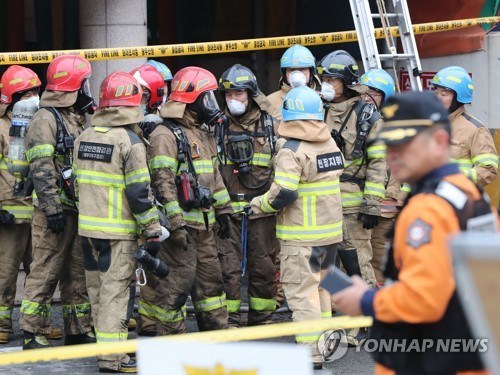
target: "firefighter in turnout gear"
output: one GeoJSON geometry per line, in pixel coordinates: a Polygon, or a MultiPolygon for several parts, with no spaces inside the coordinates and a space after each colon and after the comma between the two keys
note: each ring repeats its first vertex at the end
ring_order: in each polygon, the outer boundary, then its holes
{"type": "Polygon", "coordinates": [[[318,73],[323,81],[322,90],[323,97],[329,106],[325,109],[325,121],[345,158],[345,170],[340,179],[344,217],[344,239],[339,249],[338,254],[344,268],[349,275],[358,274],[374,287],[376,283],[373,268],[371,264],[372,252],[370,241],[372,229],[378,224],[380,213],[380,203],[385,196],[385,186],[387,179],[385,156],[385,145],[378,143],[369,145],[383,123],[381,116],[373,106],[364,102],[357,91],[359,86],[358,68],[355,61],[347,52],[339,50],[326,55],[318,65],[318,73]],[[334,87],[335,94],[326,101],[325,87],[334,87]]]}
{"type": "MultiPolygon", "coordinates": [[[[134,254],[138,247],[137,239],[140,233],[146,240],[145,250],[155,258],[160,248],[159,236],[161,232],[157,209],[153,202],[145,147],[140,137],[141,131],[138,125],[144,118],[140,108],[142,89],[130,74],[123,72],[113,72],[101,83],[99,107],[92,119],[92,125],[83,132],[75,142],[74,165],[79,203],[79,218],[78,231],[81,237],[89,293],[96,335],[97,343],[119,342],[127,339],[128,333],[127,324],[133,309],[133,297],[135,293],[135,263],[134,254]]],[[[126,354],[116,355],[98,356],[99,369],[109,372],[130,372],[135,369],[135,363],[126,354]]]]}
{"type": "MultiPolygon", "coordinates": [[[[10,137],[15,135],[11,129],[19,129],[18,140],[24,145],[24,140],[20,133],[25,132],[26,126],[20,126],[30,118],[38,108],[38,94],[41,83],[37,75],[29,68],[13,65],[6,70],[2,77],[2,94],[0,100],[0,240],[2,244],[0,254],[0,344],[8,343],[9,335],[12,331],[12,313],[16,291],[16,282],[20,265],[24,260],[24,270],[29,274],[29,260],[31,256],[31,232],[30,223],[33,209],[31,197],[20,196],[14,189],[16,178],[9,170],[9,149],[10,137]],[[14,120],[15,127],[11,125],[13,118],[13,107],[20,101],[25,101],[29,113],[19,113],[14,120]]],[[[29,163],[19,160],[24,168],[29,169],[29,163]]]]}
{"type": "Polygon", "coordinates": [[[458,164],[461,171],[480,187],[484,187],[495,179],[498,173],[498,157],[493,138],[488,128],[465,110],[464,105],[472,103],[473,83],[468,73],[460,66],[451,66],[442,69],[434,76],[432,83],[436,96],[450,114],[451,132],[451,145],[450,150],[452,162],[458,164]]]}
{"type": "Polygon", "coordinates": [[[33,257],[31,271],[26,280],[24,293],[20,310],[20,327],[25,331],[24,350],[49,346],[43,335],[50,333],[50,313],[52,297],[58,282],[61,294],[66,344],[96,342],[90,323],[90,305],[87,292],[81,244],[77,231],[78,214],[76,209],[71,180],[72,154],[75,139],[83,131],[85,123],[85,113],[93,112],[94,102],[90,93],[89,80],[91,69],[90,63],[83,58],[73,55],[63,55],[54,59],[48,67],[46,91],[42,95],[39,109],[31,120],[25,140],[26,148],[26,156],[29,163],[34,187],[32,229],[33,257]]]}
{"type": "Polygon", "coordinates": [[[316,60],[308,48],[297,44],[287,49],[284,53],[280,60],[281,77],[279,83],[279,90],[269,95],[268,98],[273,107],[271,114],[276,118],[281,119],[282,115],[281,110],[283,101],[285,96],[292,88],[304,85],[318,90],[321,84],[316,72],[316,60]]]}
{"type": "Polygon", "coordinates": [[[213,74],[199,67],[186,67],[177,72],[172,81],[172,92],[167,103],[162,107],[161,112],[164,122],[151,133],[148,155],[155,194],[160,203],[164,205],[172,234],[164,243],[160,256],[172,268],[168,277],[159,280],[156,289],[156,302],[154,307],[158,336],[185,332],[186,300],[191,295],[200,331],[227,328],[228,317],[221,268],[217,255],[213,225],[217,219],[219,226],[219,237],[229,237],[229,216],[232,212],[230,199],[219,172],[215,165],[217,154],[214,136],[208,132],[210,126],[220,126],[225,120],[215,100],[214,91],[217,87],[217,82],[213,74]]]}
{"type": "MultiPolygon", "coordinates": [[[[139,83],[143,90],[141,102],[141,108],[144,114],[144,120],[139,123],[145,139],[149,139],[151,133],[162,120],[159,114],[160,107],[164,102],[165,97],[164,78],[154,66],[149,64],[146,64],[129,72],[139,83]]],[[[140,287],[140,295],[138,303],[138,312],[140,319],[137,331],[138,335],[143,336],[156,336],[156,321],[154,317],[154,308],[156,281],[156,276],[145,269],[147,280],[146,285],[140,287]]]]}
{"type": "MultiPolygon", "coordinates": [[[[345,157],[345,169],[340,179],[343,211],[343,241],[338,250],[339,259],[348,275],[359,275],[375,288],[376,280],[371,261],[372,257],[371,236],[373,228],[378,224],[381,213],[380,202],[384,199],[387,174],[384,145],[372,142],[383,123],[381,116],[374,106],[363,101],[358,91],[365,90],[359,84],[358,68],[354,59],[345,51],[339,50],[326,55],[318,65],[318,73],[322,80],[321,94],[326,104],[325,113],[325,120],[334,139],[345,157]]],[[[349,345],[359,346],[367,336],[367,330],[363,328],[356,328],[346,332],[349,345]]]]}
{"type": "Polygon", "coordinates": [[[276,142],[274,121],[268,112],[271,106],[270,102],[259,90],[255,76],[251,70],[237,63],[224,72],[219,81],[219,89],[224,99],[224,112],[228,119],[227,127],[216,129],[217,143],[220,147],[219,158],[219,169],[230,196],[235,214],[230,219],[231,236],[227,239],[218,241],[219,255],[221,262],[229,316],[229,327],[236,327],[240,326],[241,280],[242,273],[248,272],[249,277],[248,296],[249,306],[248,325],[267,324],[272,322],[271,315],[276,307],[276,283],[275,258],[280,246],[275,234],[276,218],[274,213],[250,215],[245,210],[252,198],[261,195],[269,189],[274,178],[272,163],[276,142]]]}
{"type": "MultiPolygon", "coordinates": [[[[399,201],[404,200],[403,196],[407,194],[401,191],[401,184],[389,173],[389,180],[387,184],[385,196],[380,205],[381,209],[381,215],[379,219],[379,224],[373,229],[371,237],[371,242],[373,253],[371,263],[373,267],[376,279],[378,285],[382,285],[384,281],[382,266],[387,239],[386,235],[391,227],[394,219],[399,211],[398,208],[399,201]]],[[[384,69],[372,69],[361,76],[360,82],[369,89],[361,95],[365,102],[371,104],[375,104],[378,110],[385,101],[394,95],[395,87],[393,78],[384,69]]]]}
{"type": "Polygon", "coordinates": [[[498,215],[490,205],[489,200],[472,181],[462,174],[455,163],[450,163],[450,125],[447,111],[430,92],[408,92],[390,98],[382,109],[386,121],[378,137],[387,144],[387,159],[391,172],[397,179],[411,184],[412,192],[401,211],[391,232],[391,243],[387,250],[385,275],[391,282],[389,286],[374,290],[358,277],[352,277],[353,285],[331,296],[335,303],[348,315],[363,315],[375,317],[370,339],[381,342],[372,353],[376,362],[375,375],[414,374],[487,374],[478,350],[471,350],[468,343],[474,339],[460,299],[454,275],[453,259],[448,243],[451,236],[461,231],[498,233],[498,215]],[[462,345],[453,345],[453,350],[443,350],[438,342],[457,342],[462,345]],[[386,342],[399,342],[390,350],[383,349],[382,340],[386,342]]]}
{"type": "MultiPolygon", "coordinates": [[[[330,295],[319,286],[320,278],[335,261],[337,246],[342,240],[342,211],[339,178],[343,170],[343,156],[329,133],[327,125],[323,121],[323,103],[317,92],[307,87],[299,87],[291,90],[287,95],[283,104],[283,121],[279,127],[278,133],[287,140],[278,153],[275,162],[275,179],[269,191],[251,201],[253,213],[277,213],[276,233],[281,245],[281,280],[289,306],[293,311],[293,321],[302,321],[319,319],[323,316],[331,317],[330,295]]],[[[322,368],[324,358],[318,349],[318,342],[323,332],[311,332],[296,335],[296,343],[307,345],[311,348],[314,368],[322,368]]]]}

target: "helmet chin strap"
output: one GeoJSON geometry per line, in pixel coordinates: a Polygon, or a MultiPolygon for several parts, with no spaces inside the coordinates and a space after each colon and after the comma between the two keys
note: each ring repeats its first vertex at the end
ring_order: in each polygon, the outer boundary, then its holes
{"type": "Polygon", "coordinates": [[[457,94],[455,93],[454,92],[454,96],[451,104],[448,110],[448,111],[450,114],[456,111],[459,107],[463,105],[463,103],[458,102],[457,98],[457,94]]]}

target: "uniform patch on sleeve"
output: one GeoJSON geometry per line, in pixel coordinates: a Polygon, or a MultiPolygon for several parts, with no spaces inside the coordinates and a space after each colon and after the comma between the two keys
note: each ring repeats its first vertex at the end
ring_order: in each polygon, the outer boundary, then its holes
{"type": "Polygon", "coordinates": [[[78,151],[78,159],[83,160],[91,160],[109,163],[111,162],[114,146],[114,145],[86,142],[82,141],[79,146],[78,151]]]}
{"type": "Polygon", "coordinates": [[[432,226],[419,219],[417,219],[408,227],[407,234],[407,244],[411,246],[416,249],[425,244],[430,243],[431,237],[431,232],[432,226]]]}
{"type": "Polygon", "coordinates": [[[316,158],[317,164],[317,172],[319,173],[336,170],[343,169],[344,167],[343,160],[341,152],[333,152],[335,153],[330,153],[319,155],[318,154],[316,158]]]}

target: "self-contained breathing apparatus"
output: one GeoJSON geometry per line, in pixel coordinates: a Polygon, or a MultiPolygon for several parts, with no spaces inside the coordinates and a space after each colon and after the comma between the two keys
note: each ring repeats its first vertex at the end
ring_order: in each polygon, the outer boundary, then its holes
{"type": "MultiPolygon", "coordinates": [[[[55,107],[40,107],[47,110],[53,114],[57,124],[55,149],[54,158],[58,158],[59,155],[64,156],[64,164],[58,171],[61,178],[59,181],[60,185],[58,187],[63,190],[68,198],[72,200],[76,200],[74,186],[74,177],[72,173],[73,153],[75,137],[70,134],[60,113],[55,107]]],[[[34,189],[31,173],[31,171],[25,183],[25,188],[26,196],[31,196],[34,189]]]]}
{"type": "Polygon", "coordinates": [[[261,117],[261,130],[256,126],[253,133],[247,132],[233,132],[228,129],[227,123],[215,127],[215,134],[219,161],[224,165],[227,165],[227,160],[234,164],[233,172],[238,178],[242,185],[249,189],[259,189],[266,185],[269,181],[272,175],[272,170],[270,169],[268,178],[264,181],[255,186],[249,185],[243,178],[243,176],[250,174],[252,169],[251,162],[254,156],[254,151],[255,147],[254,143],[257,138],[264,138],[269,145],[271,158],[275,155],[276,151],[275,147],[277,138],[274,132],[274,127],[272,118],[267,112],[262,112],[261,117]]]}
{"type": "MultiPolygon", "coordinates": [[[[377,111],[375,106],[366,102],[359,100],[351,109],[342,124],[339,130],[334,129],[330,132],[332,137],[341,151],[342,151],[346,158],[353,159],[365,159],[367,156],[366,147],[367,149],[367,140],[375,122],[382,118],[381,114],[377,111]],[[356,137],[351,154],[347,155],[345,151],[346,142],[342,135],[342,132],[345,128],[353,112],[357,114],[356,133],[356,137]]],[[[360,179],[356,177],[362,167],[363,163],[361,163],[356,171],[351,175],[343,174],[340,179],[341,182],[351,181],[359,185],[365,185],[360,179]]],[[[327,116],[327,110],[325,113],[325,121],[327,116]]]]}
{"type": "Polygon", "coordinates": [[[176,139],[178,151],[177,155],[178,165],[175,181],[177,189],[179,204],[184,211],[188,212],[193,208],[210,209],[214,200],[209,188],[201,185],[195,169],[191,152],[191,146],[182,128],[173,122],[165,120],[162,124],[172,131],[176,139]],[[181,168],[182,164],[185,167],[181,168]]]}

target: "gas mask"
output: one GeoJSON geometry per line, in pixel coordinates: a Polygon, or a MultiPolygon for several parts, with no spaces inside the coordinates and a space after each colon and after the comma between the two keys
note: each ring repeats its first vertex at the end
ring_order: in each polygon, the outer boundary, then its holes
{"type": "Polygon", "coordinates": [[[307,84],[307,80],[305,74],[298,70],[295,70],[290,73],[288,79],[291,87],[294,88],[302,86],[304,86],[307,84]]]}
{"type": "Polygon", "coordinates": [[[91,94],[90,87],[90,80],[89,82],[90,77],[86,77],[82,82],[81,87],[78,91],[77,101],[76,99],[75,105],[78,109],[84,113],[93,114],[95,110],[96,106],[91,94]]]}
{"type": "Polygon", "coordinates": [[[203,93],[197,98],[195,102],[188,106],[197,113],[199,121],[202,123],[204,123],[210,127],[227,122],[227,118],[221,111],[217,102],[213,91],[208,91],[203,93]]]}
{"type": "Polygon", "coordinates": [[[321,89],[321,94],[324,100],[328,101],[326,102],[330,102],[334,99],[335,95],[335,88],[330,84],[326,82],[322,82],[321,89]]]}
{"type": "Polygon", "coordinates": [[[235,116],[239,116],[245,113],[246,109],[247,109],[245,103],[242,102],[237,100],[229,100],[227,103],[228,109],[231,114],[235,116]]]}
{"type": "Polygon", "coordinates": [[[235,165],[234,174],[246,174],[250,173],[250,168],[249,163],[252,159],[254,154],[254,147],[252,138],[248,135],[244,134],[232,136],[228,139],[226,146],[227,158],[235,165]]]}

